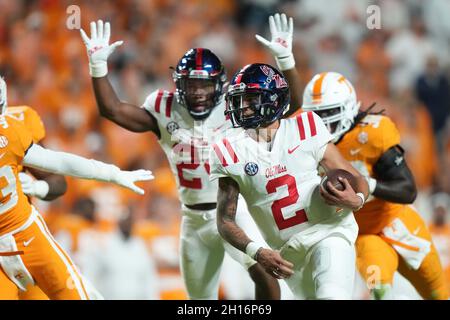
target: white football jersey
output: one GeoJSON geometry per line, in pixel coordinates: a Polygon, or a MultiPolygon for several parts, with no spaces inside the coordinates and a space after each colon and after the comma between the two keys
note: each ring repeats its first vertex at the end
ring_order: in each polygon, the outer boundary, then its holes
{"type": "Polygon", "coordinates": [[[321,118],[312,112],[305,112],[294,118],[280,120],[280,124],[269,151],[265,142],[257,142],[244,131],[223,138],[213,145],[210,152],[211,170],[210,178],[230,177],[238,183],[241,193],[245,199],[251,214],[268,244],[273,248],[279,248],[295,234],[303,233],[311,239],[315,239],[321,233],[317,231],[332,232],[333,228],[347,219],[353,234],[356,223],[351,212],[326,205],[320,195],[317,188],[321,180],[317,170],[319,162],[322,160],[327,144],[333,139],[321,118]]]}
{"type": "Polygon", "coordinates": [[[223,101],[213,109],[209,117],[201,121],[194,120],[186,108],[178,103],[174,93],[158,89],[149,95],[142,106],[156,118],[161,135],[159,141],[168,159],[176,180],[181,202],[188,205],[203,203],[215,203],[217,199],[217,181],[210,181],[209,176],[210,167],[208,162],[210,144],[214,141],[214,137],[219,136],[221,132],[232,126],[230,121],[224,116],[225,106],[223,101]]]}

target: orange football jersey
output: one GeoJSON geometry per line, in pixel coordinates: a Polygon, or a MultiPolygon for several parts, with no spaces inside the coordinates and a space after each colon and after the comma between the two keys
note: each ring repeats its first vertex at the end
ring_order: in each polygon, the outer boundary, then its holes
{"type": "Polygon", "coordinates": [[[0,211],[0,236],[12,231],[23,225],[29,217],[31,212],[31,207],[26,196],[23,194],[18,176],[19,169],[26,151],[33,142],[31,134],[25,127],[25,126],[16,120],[10,117],[0,116],[0,211]]]}
{"type": "MultiPolygon", "coordinates": [[[[18,121],[22,123],[30,132],[34,143],[38,143],[45,137],[46,133],[44,125],[39,115],[35,110],[28,106],[16,106],[12,107],[8,106],[6,113],[6,116],[13,118],[18,121]]],[[[19,166],[19,172],[23,171],[22,166],[19,166]]]]}
{"type": "Polygon", "coordinates": [[[9,106],[6,111],[6,115],[15,119],[22,123],[31,133],[32,137],[34,143],[38,143],[45,137],[46,133],[44,125],[39,115],[35,110],[28,106],[19,106],[11,107],[9,106]]]}
{"type": "MultiPolygon", "coordinates": [[[[337,146],[342,154],[361,174],[366,175],[373,176],[373,167],[381,156],[384,153],[390,148],[400,143],[400,135],[394,123],[388,117],[380,115],[368,115],[352,130],[346,134],[342,140],[337,146]]],[[[359,234],[377,234],[396,217],[400,214],[404,207],[402,204],[391,203],[381,199],[374,198],[365,204],[363,208],[356,212],[355,215],[359,228],[359,234]]]]}

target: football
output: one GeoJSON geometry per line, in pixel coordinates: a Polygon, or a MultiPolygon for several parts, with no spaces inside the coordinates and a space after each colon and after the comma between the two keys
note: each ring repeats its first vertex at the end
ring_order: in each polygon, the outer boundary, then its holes
{"type": "Polygon", "coordinates": [[[344,184],[337,178],[341,177],[347,179],[347,180],[354,190],[356,190],[357,185],[357,181],[355,177],[349,172],[345,170],[341,169],[334,169],[336,170],[331,170],[327,172],[326,176],[323,178],[322,182],[322,186],[328,191],[329,191],[327,187],[327,181],[330,181],[334,187],[340,191],[344,191],[344,184]]]}

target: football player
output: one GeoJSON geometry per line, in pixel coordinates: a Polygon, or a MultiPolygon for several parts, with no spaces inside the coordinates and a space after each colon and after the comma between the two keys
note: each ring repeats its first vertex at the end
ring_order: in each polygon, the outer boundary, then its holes
{"type": "MultiPolygon", "coordinates": [[[[266,274],[263,268],[254,261],[222,240],[217,230],[216,219],[217,182],[210,182],[209,177],[210,168],[208,158],[210,145],[218,134],[232,125],[224,115],[224,89],[227,80],[224,67],[218,57],[208,49],[198,48],[190,49],[179,61],[173,73],[176,91],[156,90],[148,96],[141,107],[120,101],[107,78],[107,58],[122,42],[121,40],[109,45],[110,31],[110,24],[100,20],[96,23],[91,21],[91,39],[81,29],[81,35],[87,48],[91,76],[100,114],[124,128],[134,132],[153,132],[158,138],[161,146],[165,152],[176,180],[182,206],[181,245],[180,263],[185,284],[190,299],[217,299],[218,293],[220,271],[225,251],[248,270],[255,285],[256,299],[280,299],[280,290],[277,281],[266,274]]],[[[272,42],[260,38],[274,55],[278,63],[283,66],[287,75],[295,66],[291,49],[293,25],[292,19],[288,22],[286,15],[271,17],[272,42]]],[[[241,207],[245,207],[241,200],[241,207]]]]}
{"type": "Polygon", "coordinates": [[[324,72],[313,77],[304,90],[303,103],[303,110],[316,112],[320,116],[332,135],[333,141],[342,154],[368,181],[371,197],[361,210],[354,214],[359,226],[359,235],[356,242],[357,254],[357,266],[361,275],[367,282],[375,299],[392,299],[392,282],[395,271],[399,271],[405,278],[409,280],[424,299],[449,299],[444,276],[439,257],[427,227],[420,215],[410,204],[415,200],[417,192],[413,176],[405,161],[404,152],[400,144],[400,135],[394,123],[387,117],[380,114],[370,114],[370,108],[366,111],[360,111],[360,104],[357,100],[354,86],[341,74],[333,72],[324,72]]]}
{"type": "Polygon", "coordinates": [[[67,153],[51,151],[33,143],[33,138],[30,132],[23,124],[12,117],[0,114],[0,186],[1,190],[0,215],[0,299],[17,299],[17,288],[24,291],[30,286],[37,284],[44,293],[51,299],[90,299],[84,281],[67,255],[54,240],[47,228],[43,219],[24,194],[18,177],[19,171],[23,166],[60,174],[115,183],[128,188],[143,195],[143,190],[135,185],[134,182],[154,179],[151,172],[146,170],[129,171],[122,171],[114,165],[109,165],[102,162],[87,159],[67,153]]]}
{"type": "Polygon", "coordinates": [[[285,279],[296,297],[300,299],[351,299],[355,269],[355,253],[354,244],[357,234],[357,225],[352,213],[362,207],[368,195],[368,185],[364,178],[344,159],[331,141],[332,137],[321,119],[312,112],[305,112],[292,119],[280,119],[289,102],[289,87],[285,78],[278,70],[267,64],[252,64],[241,69],[232,79],[226,97],[228,114],[234,126],[243,130],[232,130],[212,146],[210,153],[211,180],[218,179],[219,188],[218,199],[218,229],[222,237],[238,249],[260,263],[268,273],[279,279],[285,279]],[[245,198],[249,211],[271,249],[249,238],[243,229],[236,224],[238,194],[245,198]],[[345,169],[355,176],[357,187],[354,191],[346,179],[339,179],[346,187],[340,192],[328,181],[325,189],[320,187],[320,178],[317,167],[320,163],[326,170],[345,169]]]}
{"type": "MultiPolygon", "coordinates": [[[[18,168],[19,173],[18,175],[24,194],[30,197],[35,197],[42,200],[49,201],[53,200],[65,194],[67,187],[66,179],[63,176],[30,168],[24,168],[20,165],[18,168]],[[24,172],[26,169],[31,175],[24,172]]],[[[0,77],[0,113],[13,118],[22,123],[30,132],[32,137],[33,143],[42,143],[46,133],[44,125],[38,113],[32,108],[28,106],[10,106],[7,102],[7,86],[3,77],[0,77]]],[[[48,298],[38,286],[34,285],[26,288],[26,292],[17,288],[17,298],[20,300],[48,300],[48,298]]],[[[84,280],[89,296],[96,299],[102,299],[101,294],[92,286],[88,280],[84,280]]]]}

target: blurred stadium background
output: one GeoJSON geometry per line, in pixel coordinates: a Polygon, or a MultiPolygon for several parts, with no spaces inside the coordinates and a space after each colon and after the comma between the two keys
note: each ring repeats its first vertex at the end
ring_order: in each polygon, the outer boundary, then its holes
{"type": "MultiPolygon", "coordinates": [[[[386,0],[380,1],[358,0],[244,0],[240,1],[224,0],[120,0],[116,1],[0,0],[0,73],[7,79],[9,105],[29,105],[36,109],[44,121],[47,131],[45,145],[50,148],[67,151],[113,163],[127,169],[146,168],[153,170],[157,179],[146,184],[147,192],[144,198],[107,184],[69,179],[68,193],[55,202],[36,202],[55,236],[70,253],[81,270],[108,299],[186,299],[178,266],[178,236],[180,217],[175,183],[163,153],[152,134],[133,134],[99,117],[88,72],[88,59],[78,31],[66,28],[67,6],[77,5],[81,8],[81,26],[88,31],[90,21],[101,19],[111,22],[113,41],[124,40],[124,45],[110,58],[110,76],[122,99],[140,105],[147,94],[157,88],[174,89],[170,69],[187,49],[194,46],[207,47],[221,57],[230,76],[243,65],[256,62],[274,63],[271,56],[255,41],[254,34],[268,36],[267,19],[270,14],[281,11],[294,18],[294,50],[296,65],[305,83],[317,72],[333,70],[342,73],[353,82],[364,107],[374,102],[394,119],[402,135],[402,145],[406,150],[407,160],[415,176],[420,193],[415,204],[432,229],[434,240],[450,280],[450,226],[435,224],[439,216],[447,216],[450,208],[450,92],[449,87],[450,65],[450,0],[386,0]],[[381,30],[370,30],[366,27],[367,7],[376,3],[381,9],[381,30]],[[128,241],[118,234],[126,234],[130,229],[132,236],[128,241]]],[[[221,298],[253,298],[252,283],[229,260],[224,267],[221,298]]],[[[398,298],[415,298],[409,289],[399,289],[398,298]]],[[[355,298],[369,298],[362,284],[355,293],[355,298]]]]}

